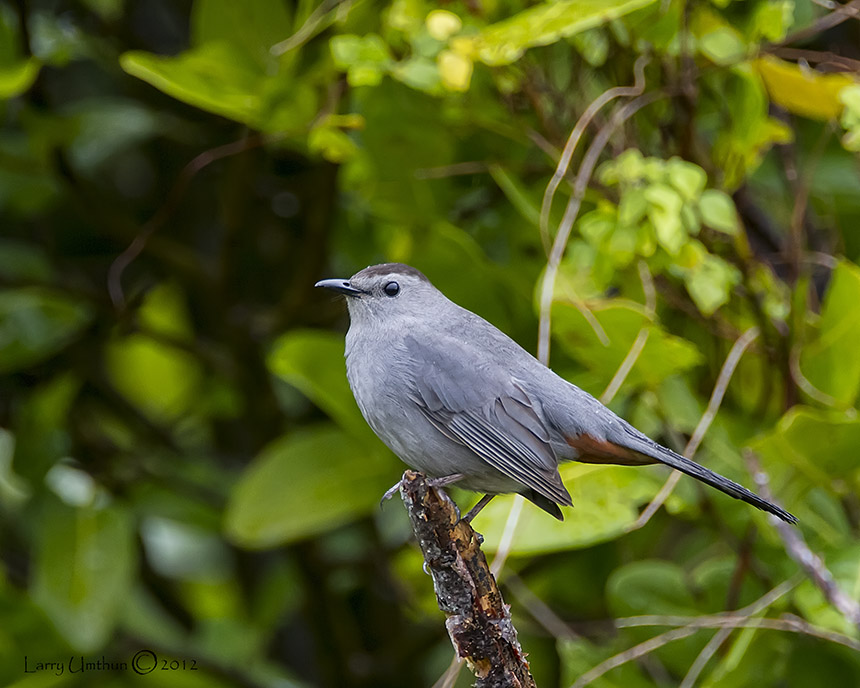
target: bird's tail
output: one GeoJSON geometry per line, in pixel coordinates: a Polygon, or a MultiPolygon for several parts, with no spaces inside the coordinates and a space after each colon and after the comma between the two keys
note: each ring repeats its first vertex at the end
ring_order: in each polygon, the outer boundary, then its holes
{"type": "Polygon", "coordinates": [[[787,511],[738,484],[704,467],[693,461],[654,442],[631,427],[633,440],[626,445],[632,449],[699,480],[715,488],[732,497],[740,500],[778,517],[787,523],[796,524],[798,519],[787,511]]]}

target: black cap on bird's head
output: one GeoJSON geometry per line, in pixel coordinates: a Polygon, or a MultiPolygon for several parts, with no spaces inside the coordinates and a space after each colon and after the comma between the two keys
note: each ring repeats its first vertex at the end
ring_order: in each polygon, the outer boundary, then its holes
{"type": "Polygon", "coordinates": [[[329,289],[347,296],[358,297],[365,295],[385,295],[393,298],[399,294],[400,283],[405,277],[409,281],[415,281],[430,284],[425,275],[418,270],[408,265],[401,263],[385,263],[370,266],[353,275],[349,280],[337,279],[327,279],[317,282],[314,286],[329,289]]]}

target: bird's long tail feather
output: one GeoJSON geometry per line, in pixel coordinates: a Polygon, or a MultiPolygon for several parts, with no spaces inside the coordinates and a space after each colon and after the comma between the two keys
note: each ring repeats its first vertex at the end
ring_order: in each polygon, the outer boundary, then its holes
{"type": "Polygon", "coordinates": [[[703,466],[654,442],[634,430],[633,441],[626,446],[707,484],[734,498],[738,499],[778,517],[784,521],[791,524],[797,523],[797,518],[787,511],[729,479],[708,469],[703,466]]]}

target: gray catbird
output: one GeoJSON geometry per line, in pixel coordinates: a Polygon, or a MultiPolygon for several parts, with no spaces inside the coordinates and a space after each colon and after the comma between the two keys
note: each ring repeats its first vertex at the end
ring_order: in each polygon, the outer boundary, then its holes
{"type": "Polygon", "coordinates": [[[490,323],[446,298],[419,270],[404,264],[388,263],[368,267],[348,279],[325,279],[314,285],[346,294],[351,323],[346,338],[347,375],[358,406],[374,432],[404,462],[445,484],[455,482],[464,488],[485,493],[478,509],[496,494],[517,492],[562,521],[560,506],[573,504],[559,475],[558,463],[571,460],[600,464],[640,465],[662,463],[793,524],[796,517],[743,487],[652,441],[587,393],[558,376],[490,323]]]}

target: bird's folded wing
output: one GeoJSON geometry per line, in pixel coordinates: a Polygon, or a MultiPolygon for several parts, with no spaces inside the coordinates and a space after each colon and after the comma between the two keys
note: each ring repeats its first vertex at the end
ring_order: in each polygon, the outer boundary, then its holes
{"type": "Polygon", "coordinates": [[[445,353],[410,338],[414,375],[411,393],[413,400],[437,429],[451,439],[467,447],[492,467],[556,503],[570,505],[571,499],[560,478],[548,431],[528,394],[510,375],[463,364],[468,359],[462,356],[446,357],[445,353]]]}

